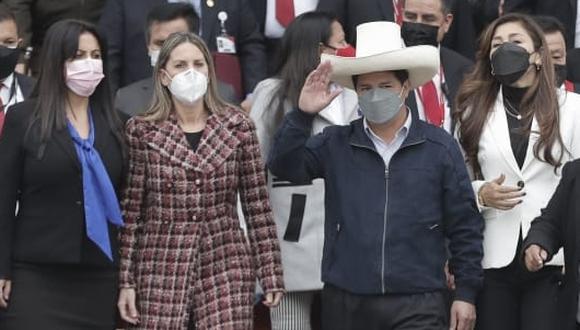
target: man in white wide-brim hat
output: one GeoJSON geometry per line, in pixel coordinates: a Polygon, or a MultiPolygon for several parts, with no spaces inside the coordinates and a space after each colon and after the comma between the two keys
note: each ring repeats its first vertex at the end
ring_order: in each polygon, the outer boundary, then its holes
{"type": "Polygon", "coordinates": [[[278,132],[268,162],[271,172],[279,178],[306,185],[316,178],[325,178],[325,238],[321,277],[325,285],[322,295],[322,321],[324,330],[445,329],[473,329],[475,317],[475,299],[483,279],[481,263],[483,254],[482,241],[483,221],[478,211],[462,155],[455,140],[442,129],[412,118],[403,101],[412,90],[430,80],[439,68],[438,50],[431,46],[403,47],[398,24],[387,22],[373,22],[358,25],[356,57],[350,58],[322,55],[322,63],[307,78],[299,100],[299,108],[287,114],[278,132]],[[340,91],[330,91],[330,80],[357,91],[362,119],[353,121],[349,126],[332,126],[310,138],[314,115],[324,109],[340,91]],[[449,266],[455,277],[450,321],[448,295],[444,268],[450,254],[449,266]]]}

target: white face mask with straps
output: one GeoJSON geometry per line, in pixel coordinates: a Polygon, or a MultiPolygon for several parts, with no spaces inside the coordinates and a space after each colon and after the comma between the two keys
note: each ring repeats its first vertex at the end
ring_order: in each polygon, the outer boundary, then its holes
{"type": "Polygon", "coordinates": [[[187,105],[192,105],[206,94],[207,90],[208,82],[207,76],[193,69],[188,70],[177,74],[171,78],[171,82],[168,87],[173,96],[179,101],[187,105]]]}

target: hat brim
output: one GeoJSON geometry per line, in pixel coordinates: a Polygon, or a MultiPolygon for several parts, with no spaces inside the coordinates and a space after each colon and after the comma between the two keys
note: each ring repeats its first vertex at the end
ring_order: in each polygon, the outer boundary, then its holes
{"type": "Polygon", "coordinates": [[[321,62],[329,61],[333,69],[331,80],[347,88],[354,89],[352,76],[375,72],[404,70],[408,71],[410,86],[413,89],[424,84],[433,78],[438,71],[440,66],[439,50],[432,46],[420,45],[422,46],[414,46],[393,51],[364,57],[343,57],[325,54],[321,55],[321,62]]]}

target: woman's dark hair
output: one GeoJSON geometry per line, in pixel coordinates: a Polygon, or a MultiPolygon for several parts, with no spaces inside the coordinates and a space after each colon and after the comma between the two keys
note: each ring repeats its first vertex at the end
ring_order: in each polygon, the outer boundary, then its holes
{"type": "Polygon", "coordinates": [[[477,158],[480,138],[489,114],[493,111],[500,85],[491,73],[490,54],[494,34],[498,27],[507,23],[519,23],[527,32],[533,41],[534,49],[541,57],[541,63],[535,79],[522,99],[520,110],[524,121],[531,122],[535,116],[539,126],[539,138],[533,148],[535,157],[557,168],[562,165],[562,158],[565,151],[559,129],[559,107],[555,83],[555,74],[548,48],[541,29],[530,16],[519,14],[508,14],[497,19],[491,23],[481,38],[474,70],[466,77],[458,92],[455,104],[454,120],[460,124],[459,140],[466,154],[468,163],[472,168],[476,178],[483,179],[480,166],[477,158]],[[552,149],[555,144],[559,144],[562,150],[559,155],[554,155],[552,149]]]}
{"type": "Polygon", "coordinates": [[[96,39],[100,48],[105,76],[90,97],[90,104],[93,112],[98,112],[103,115],[125,154],[123,127],[122,123],[113,106],[109,81],[107,77],[108,69],[107,51],[106,44],[93,25],[84,21],[68,19],[57,22],[49,28],[45,37],[40,55],[40,71],[38,79],[31,96],[37,100],[30,127],[38,125],[40,142],[45,143],[52,135],[54,131],[63,130],[66,126],[66,107],[68,100],[68,88],[66,84],[66,61],[74,58],[78,50],[79,38],[83,33],[91,33],[96,39]]]}
{"type": "Polygon", "coordinates": [[[284,103],[287,102],[293,107],[298,107],[298,99],[302,88],[309,73],[315,69],[320,62],[320,45],[327,45],[332,33],[331,25],[338,19],[326,12],[314,12],[309,12],[299,15],[287,28],[282,38],[279,53],[279,61],[275,70],[275,75],[281,82],[279,87],[275,92],[270,102],[271,106],[278,104],[272,110],[275,114],[270,114],[272,119],[268,121],[274,128],[278,126],[281,121],[284,114],[284,103]]]}

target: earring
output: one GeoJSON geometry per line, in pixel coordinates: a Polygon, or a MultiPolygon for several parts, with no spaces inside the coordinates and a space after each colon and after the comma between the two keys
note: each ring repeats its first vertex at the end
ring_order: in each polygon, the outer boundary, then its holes
{"type": "Polygon", "coordinates": [[[536,71],[540,71],[540,70],[542,66],[541,65],[536,63],[535,65],[536,71]]]}

